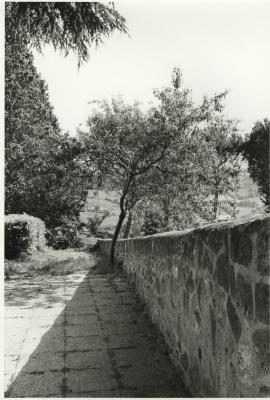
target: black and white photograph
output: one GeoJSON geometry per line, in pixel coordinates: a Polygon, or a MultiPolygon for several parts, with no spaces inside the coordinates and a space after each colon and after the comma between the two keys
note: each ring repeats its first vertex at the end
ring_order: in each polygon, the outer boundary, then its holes
{"type": "Polygon", "coordinates": [[[270,0],[122,0],[113,2],[6,1],[1,4],[2,86],[3,209],[2,263],[3,398],[270,398],[270,265],[270,203],[269,160],[270,148],[270,0]]]}

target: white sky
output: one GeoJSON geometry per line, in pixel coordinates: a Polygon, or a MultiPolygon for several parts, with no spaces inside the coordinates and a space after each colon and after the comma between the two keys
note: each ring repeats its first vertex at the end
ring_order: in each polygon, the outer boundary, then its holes
{"type": "Polygon", "coordinates": [[[74,134],[79,124],[84,124],[90,111],[89,101],[120,94],[128,101],[139,100],[145,103],[152,100],[152,88],[169,85],[172,66],[179,66],[183,72],[184,85],[192,89],[195,101],[199,101],[204,94],[210,95],[225,89],[230,90],[226,103],[226,112],[228,116],[240,119],[243,132],[249,131],[257,119],[269,118],[270,94],[270,57],[269,53],[270,33],[270,1],[215,0],[187,1],[157,1],[115,2],[116,9],[126,18],[130,36],[116,33],[97,49],[90,50],[90,60],[78,70],[76,57],[70,54],[66,59],[49,47],[44,50],[43,56],[35,52],[35,65],[48,84],[51,103],[54,107],[62,129],[74,134]]]}

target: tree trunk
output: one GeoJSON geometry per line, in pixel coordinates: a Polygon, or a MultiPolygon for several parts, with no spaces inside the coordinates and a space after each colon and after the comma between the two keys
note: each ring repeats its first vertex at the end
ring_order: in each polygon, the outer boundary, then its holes
{"type": "Polygon", "coordinates": [[[215,191],[214,196],[214,203],[213,207],[214,219],[216,220],[218,213],[218,199],[219,195],[218,191],[215,191]]]}
{"type": "Polygon", "coordinates": [[[109,267],[112,271],[114,269],[115,257],[115,246],[123,223],[126,215],[126,209],[124,206],[124,202],[130,186],[134,177],[134,175],[130,175],[122,195],[120,199],[120,204],[119,202],[120,208],[120,213],[119,217],[113,237],[110,250],[109,263],[109,267]]]}
{"type": "Polygon", "coordinates": [[[164,218],[164,227],[166,231],[168,228],[170,216],[170,201],[168,197],[166,199],[166,196],[163,200],[163,204],[164,218]]]}
{"type": "Polygon", "coordinates": [[[129,211],[128,219],[124,235],[124,238],[128,238],[129,237],[132,225],[133,215],[131,211],[129,211]]]}
{"type": "Polygon", "coordinates": [[[110,269],[113,270],[115,261],[115,247],[118,237],[120,231],[124,220],[126,215],[126,211],[125,210],[121,210],[117,224],[112,241],[110,250],[109,265],[110,269]]]}

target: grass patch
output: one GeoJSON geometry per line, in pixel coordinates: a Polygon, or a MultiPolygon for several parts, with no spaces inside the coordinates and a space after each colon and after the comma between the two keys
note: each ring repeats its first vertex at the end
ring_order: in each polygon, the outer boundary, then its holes
{"type": "Polygon", "coordinates": [[[30,256],[23,256],[17,260],[5,260],[5,275],[10,278],[15,275],[33,276],[41,274],[54,276],[57,275],[68,275],[80,271],[87,271],[95,264],[94,257],[90,254],[85,252],[72,250],[57,250],[49,249],[43,252],[38,252],[30,256]]]}

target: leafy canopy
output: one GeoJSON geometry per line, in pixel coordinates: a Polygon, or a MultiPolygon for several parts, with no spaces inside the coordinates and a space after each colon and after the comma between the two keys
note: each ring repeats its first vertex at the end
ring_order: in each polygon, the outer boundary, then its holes
{"type": "Polygon", "coordinates": [[[79,64],[88,59],[88,47],[94,43],[98,45],[115,30],[127,32],[124,19],[114,8],[113,3],[105,4],[90,2],[6,2],[5,7],[5,87],[6,91],[5,96],[6,193],[5,204],[7,213],[18,213],[25,212],[42,218],[49,227],[57,225],[64,217],[77,215],[91,182],[91,172],[84,170],[78,162],[78,155],[80,151],[80,145],[77,140],[61,133],[48,96],[48,88],[35,69],[30,49],[34,47],[40,51],[44,44],[52,44],[54,48],[63,51],[66,56],[71,50],[77,55],[79,64]]]}
{"type": "Polygon", "coordinates": [[[246,137],[246,140],[242,147],[243,153],[248,161],[248,169],[251,176],[255,181],[258,185],[259,190],[261,197],[267,208],[269,211],[270,199],[269,172],[269,154],[270,132],[270,121],[267,119],[261,122],[259,121],[255,123],[251,133],[246,137]]]}
{"type": "Polygon", "coordinates": [[[6,40],[11,43],[15,43],[22,42],[41,51],[42,46],[46,44],[52,44],[54,48],[63,51],[66,56],[71,51],[78,55],[79,64],[88,59],[88,48],[93,44],[98,45],[103,42],[103,38],[108,36],[115,30],[126,33],[127,31],[125,20],[115,9],[113,3],[104,4],[97,2],[6,2],[6,40]]]}
{"type": "Polygon", "coordinates": [[[110,101],[97,102],[97,108],[93,111],[88,120],[88,131],[80,133],[80,138],[85,148],[85,162],[93,165],[93,168],[100,172],[104,186],[118,191],[120,195],[120,214],[119,219],[112,242],[110,262],[113,266],[114,259],[114,247],[127,211],[131,212],[136,205],[150,199],[163,196],[166,186],[170,187],[176,197],[174,186],[176,182],[180,182],[180,187],[195,187],[200,178],[194,174],[196,154],[203,158],[203,151],[196,152],[195,149],[199,150],[197,142],[199,129],[203,123],[207,122],[214,113],[218,113],[222,108],[222,101],[227,93],[222,93],[209,98],[204,98],[201,105],[195,106],[192,100],[190,91],[182,87],[181,77],[180,73],[175,75],[175,86],[153,91],[159,103],[143,113],[138,103],[128,105],[120,98],[114,98],[110,101]]]}
{"type": "Polygon", "coordinates": [[[33,64],[33,57],[26,46],[18,44],[14,46],[6,43],[5,74],[5,162],[5,188],[6,192],[5,201],[6,213],[27,213],[45,220],[48,227],[58,223],[62,215],[77,215],[79,211],[81,202],[85,197],[87,186],[86,182],[90,179],[76,167],[76,158],[80,151],[80,146],[76,139],[62,134],[52,108],[49,101],[47,85],[40,77],[33,64]]]}

